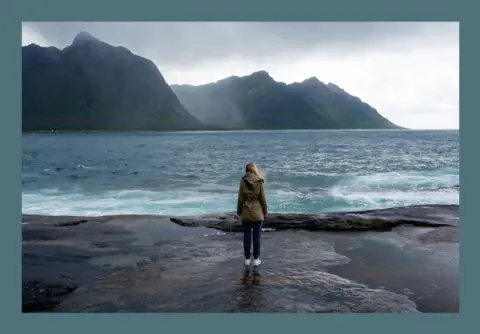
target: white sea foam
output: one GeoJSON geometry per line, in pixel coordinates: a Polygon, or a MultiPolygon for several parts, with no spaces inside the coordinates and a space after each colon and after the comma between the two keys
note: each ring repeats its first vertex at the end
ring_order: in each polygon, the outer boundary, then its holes
{"type": "Polygon", "coordinates": [[[98,167],[94,167],[81,165],[77,165],[77,168],[86,169],[99,169],[98,167]]]}
{"type": "Polygon", "coordinates": [[[458,174],[451,173],[427,172],[391,172],[387,173],[377,173],[366,175],[347,177],[329,190],[332,197],[345,202],[346,208],[351,207],[359,209],[364,209],[411,205],[424,204],[459,204],[459,191],[456,189],[448,188],[459,183],[459,178],[458,174]]]}
{"type": "Polygon", "coordinates": [[[342,181],[337,184],[338,187],[348,188],[363,191],[385,189],[406,189],[416,190],[427,189],[432,189],[440,187],[448,187],[459,183],[458,169],[456,172],[452,170],[444,170],[446,171],[422,172],[393,172],[375,173],[364,175],[347,175],[342,181]]]}
{"type": "MultiPolygon", "coordinates": [[[[429,172],[394,172],[359,175],[345,174],[343,179],[327,189],[319,188],[314,184],[297,187],[279,182],[267,184],[267,196],[271,212],[314,212],[345,211],[383,208],[397,206],[424,204],[459,204],[459,189],[435,189],[459,184],[458,171],[453,169],[429,172]]],[[[23,192],[22,198],[24,213],[52,215],[84,215],[93,216],[123,214],[199,215],[209,213],[235,211],[238,183],[220,184],[214,181],[204,182],[199,181],[177,190],[152,191],[148,190],[130,190],[108,191],[97,193],[85,193],[79,185],[71,187],[67,190],[49,188],[23,192]]]]}
{"type": "Polygon", "coordinates": [[[93,216],[127,214],[191,215],[196,215],[210,212],[233,211],[235,202],[233,196],[226,196],[222,194],[212,194],[189,191],[168,192],[159,192],[135,190],[112,191],[91,195],[87,195],[80,193],[63,193],[56,190],[50,190],[39,193],[24,193],[22,199],[23,213],[32,214],[57,215],[80,215],[93,216]]]}
{"type": "MultiPolygon", "coordinates": [[[[84,215],[93,216],[123,214],[195,215],[220,212],[230,212],[236,210],[236,188],[231,190],[225,189],[220,192],[212,187],[211,192],[203,187],[197,191],[193,189],[173,191],[122,190],[91,194],[85,194],[81,190],[61,191],[57,189],[46,189],[36,192],[24,192],[22,196],[23,212],[31,214],[60,215],[84,215]]],[[[375,182],[358,183],[358,179],[356,182],[340,184],[324,191],[311,191],[307,189],[288,190],[278,189],[269,189],[267,196],[270,212],[314,212],[345,211],[383,208],[397,206],[424,204],[459,204],[459,192],[455,189],[436,190],[408,189],[403,190],[378,186],[375,182]]]]}

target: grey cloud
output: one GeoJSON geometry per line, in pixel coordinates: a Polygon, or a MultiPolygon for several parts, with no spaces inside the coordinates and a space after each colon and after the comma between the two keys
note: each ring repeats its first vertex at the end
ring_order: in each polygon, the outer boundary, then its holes
{"type": "Polygon", "coordinates": [[[435,39],[456,42],[458,38],[458,23],[390,23],[374,22],[358,23],[352,22],[346,23],[334,22],[330,23],[300,22],[289,23],[245,22],[40,22],[27,22],[23,24],[39,34],[52,45],[62,47],[69,45],[77,33],[84,30],[112,45],[122,45],[143,56],[154,58],[158,65],[165,67],[175,67],[194,66],[202,62],[219,60],[227,57],[245,59],[272,57],[292,53],[300,53],[319,48],[326,50],[336,49],[335,54],[368,51],[369,48],[400,39],[424,38],[426,43],[435,39]]]}

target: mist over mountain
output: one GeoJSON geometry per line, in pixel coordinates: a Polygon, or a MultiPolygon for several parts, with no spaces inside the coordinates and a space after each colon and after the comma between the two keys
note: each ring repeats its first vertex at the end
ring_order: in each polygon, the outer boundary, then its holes
{"type": "Polygon", "coordinates": [[[243,77],[233,76],[216,82],[198,86],[186,85],[171,85],[172,89],[189,112],[207,125],[244,129],[392,129],[400,128],[381,115],[373,108],[356,97],[349,94],[339,87],[332,83],[325,84],[313,77],[299,83],[288,84],[277,82],[265,71],[259,71],[243,77]]]}

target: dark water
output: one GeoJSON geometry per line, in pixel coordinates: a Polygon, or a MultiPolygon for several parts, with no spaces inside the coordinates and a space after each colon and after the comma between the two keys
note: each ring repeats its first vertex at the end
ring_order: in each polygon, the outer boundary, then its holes
{"type": "Polygon", "coordinates": [[[254,161],[267,173],[267,194],[271,212],[317,212],[370,209],[417,204],[459,204],[458,189],[451,188],[459,183],[459,131],[252,131],[248,132],[94,134],[23,135],[23,149],[23,212],[52,215],[92,215],[142,213],[180,215],[210,213],[234,210],[238,183],[247,162],[254,161]]]}

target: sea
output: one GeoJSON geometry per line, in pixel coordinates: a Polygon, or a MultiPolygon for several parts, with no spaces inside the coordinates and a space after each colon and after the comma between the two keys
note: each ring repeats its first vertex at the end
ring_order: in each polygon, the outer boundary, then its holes
{"type": "Polygon", "coordinates": [[[22,135],[22,210],[24,214],[92,216],[128,214],[150,214],[186,216],[235,211],[239,183],[247,163],[254,161],[266,176],[266,194],[270,212],[317,213],[378,209],[401,206],[431,204],[459,204],[459,131],[367,130],[306,130],[302,131],[263,131],[134,133],[26,134],[22,135]]]}

